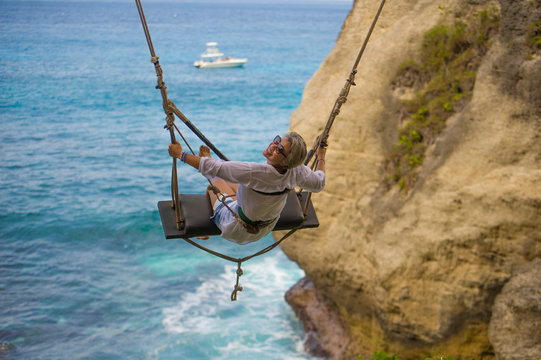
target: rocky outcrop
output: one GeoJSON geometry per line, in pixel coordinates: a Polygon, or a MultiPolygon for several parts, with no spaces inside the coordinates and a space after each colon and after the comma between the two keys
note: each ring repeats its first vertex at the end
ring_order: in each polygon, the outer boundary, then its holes
{"type": "MultiPolygon", "coordinates": [[[[334,336],[348,337],[342,341],[323,338],[333,334],[319,331],[320,345],[345,347],[324,350],[329,354],[340,353],[343,359],[356,358],[359,353],[368,357],[376,350],[395,352],[403,359],[417,359],[432,355],[451,355],[456,359],[487,359],[496,356],[487,332],[495,299],[518,266],[541,257],[541,58],[538,49],[532,54],[526,43],[526,26],[539,18],[541,2],[536,0],[467,1],[463,0],[410,0],[387,2],[360,66],[356,82],[332,129],[327,157],[327,184],[324,192],[313,197],[321,225],[317,230],[305,230],[281,245],[286,254],[303,268],[320,295],[312,298],[334,310],[345,330],[334,336]],[[478,69],[472,101],[447,121],[447,126],[428,150],[414,185],[406,194],[396,186],[382,192],[382,162],[398,140],[400,100],[412,94],[407,88],[395,89],[391,86],[400,64],[418,54],[424,34],[437,23],[449,23],[492,7],[501,9],[500,31],[478,69]]],[[[349,73],[359,47],[379,4],[378,0],[357,0],[344,25],[335,47],[307,85],[301,105],[291,118],[291,128],[311,140],[322,130],[333,104],[349,73]]]]}
{"type": "Polygon", "coordinates": [[[12,344],[6,341],[0,341],[0,358],[6,358],[15,352],[16,348],[15,345],[12,344]]]}
{"type": "Polygon", "coordinates": [[[330,359],[340,359],[346,348],[350,337],[340,318],[336,313],[332,305],[327,299],[320,295],[318,291],[310,280],[305,278],[300,281],[291,289],[287,292],[285,297],[290,306],[294,309],[296,316],[304,323],[305,337],[304,343],[307,351],[314,356],[330,359]]]}
{"type": "Polygon", "coordinates": [[[520,267],[521,268],[512,277],[497,297],[493,309],[492,317],[489,327],[489,338],[495,349],[498,360],[519,360],[540,358],[541,352],[541,259],[520,267]]]}

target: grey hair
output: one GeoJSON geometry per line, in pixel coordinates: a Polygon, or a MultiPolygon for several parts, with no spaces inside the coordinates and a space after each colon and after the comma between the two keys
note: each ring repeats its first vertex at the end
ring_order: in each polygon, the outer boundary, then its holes
{"type": "Polygon", "coordinates": [[[304,161],[307,155],[307,151],[306,144],[302,136],[295,132],[288,132],[282,137],[291,144],[289,152],[285,160],[287,168],[293,168],[301,165],[304,161]]]}

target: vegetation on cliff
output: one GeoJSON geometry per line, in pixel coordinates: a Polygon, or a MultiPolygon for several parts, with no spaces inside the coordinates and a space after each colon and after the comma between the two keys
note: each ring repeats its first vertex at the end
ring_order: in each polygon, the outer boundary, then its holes
{"type": "MultiPolygon", "coordinates": [[[[397,354],[389,355],[384,351],[376,351],[370,360],[398,360],[397,354]]],[[[454,358],[450,356],[439,356],[441,357],[430,358],[426,358],[423,360],[454,360],[454,358]]],[[[362,359],[364,358],[361,354],[360,356],[359,354],[358,359],[362,359]]]]}
{"type": "Polygon", "coordinates": [[[526,32],[527,37],[526,44],[530,47],[530,51],[527,55],[527,58],[532,59],[537,51],[541,49],[541,17],[535,22],[530,22],[527,27],[526,32]]]}
{"type": "Polygon", "coordinates": [[[432,144],[445,127],[447,119],[460,110],[471,100],[477,70],[490,45],[490,39],[498,31],[499,15],[497,9],[490,9],[476,14],[469,22],[457,21],[451,26],[441,24],[434,27],[425,34],[419,54],[419,59],[412,59],[402,64],[393,83],[393,87],[405,86],[415,88],[415,98],[402,101],[402,116],[398,142],[384,162],[385,185],[389,188],[396,183],[406,193],[415,181],[419,166],[422,165],[428,146],[432,144]]]}

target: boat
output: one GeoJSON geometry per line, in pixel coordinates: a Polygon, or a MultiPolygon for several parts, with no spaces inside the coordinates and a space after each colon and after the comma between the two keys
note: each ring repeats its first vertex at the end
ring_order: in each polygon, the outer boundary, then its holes
{"type": "Polygon", "coordinates": [[[247,58],[243,58],[223,57],[225,55],[219,51],[217,47],[218,43],[216,42],[208,42],[206,44],[207,48],[205,52],[201,54],[201,59],[194,62],[194,66],[198,68],[222,68],[241,67],[247,62],[247,58]]]}

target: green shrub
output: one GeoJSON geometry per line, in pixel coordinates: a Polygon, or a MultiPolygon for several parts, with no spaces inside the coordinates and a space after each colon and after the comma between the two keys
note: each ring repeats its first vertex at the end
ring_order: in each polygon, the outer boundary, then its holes
{"type": "Polygon", "coordinates": [[[528,24],[526,31],[527,36],[527,40],[526,41],[528,46],[534,50],[536,50],[541,49],[541,19],[540,19],[536,22],[532,22],[528,24]]]}
{"type": "MultiPolygon", "coordinates": [[[[384,351],[375,351],[373,357],[369,360],[398,360],[396,353],[391,356],[390,356],[384,351]]],[[[430,358],[426,358],[423,360],[454,360],[454,358],[450,356],[439,356],[441,357],[430,358]]],[[[363,355],[358,355],[358,359],[363,359],[363,355]]]]}
{"type": "MultiPolygon", "coordinates": [[[[396,354],[394,354],[391,356],[387,355],[386,352],[382,351],[376,351],[371,359],[372,360],[397,360],[396,354]]],[[[360,359],[362,359],[363,358],[362,354],[357,357],[360,359]]]]}
{"type": "Polygon", "coordinates": [[[490,44],[490,39],[497,31],[499,20],[499,13],[495,8],[477,13],[468,24],[457,20],[452,26],[438,25],[429,30],[424,36],[419,59],[410,59],[401,65],[394,80],[395,84],[401,84],[400,77],[414,73],[419,73],[420,88],[414,99],[402,102],[402,107],[410,117],[399,130],[398,144],[394,146],[391,153],[384,162],[384,178],[390,188],[395,183],[406,193],[416,180],[416,174],[424,159],[427,147],[433,143],[446,126],[447,119],[455,113],[461,111],[470,100],[472,96],[478,67],[490,44]]]}

